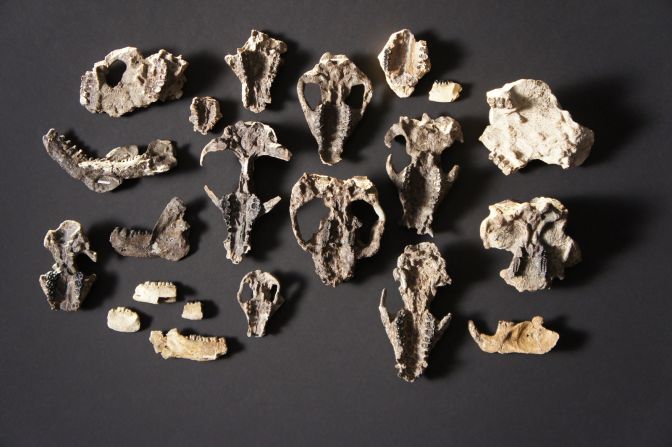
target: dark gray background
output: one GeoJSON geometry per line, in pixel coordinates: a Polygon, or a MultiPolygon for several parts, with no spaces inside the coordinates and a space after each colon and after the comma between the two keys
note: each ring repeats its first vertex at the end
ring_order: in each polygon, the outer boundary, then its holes
{"type": "MultiPolygon", "coordinates": [[[[670,186],[671,14],[669,2],[413,2],[148,2],[132,6],[113,2],[1,2],[0,9],[2,112],[2,225],[0,445],[514,445],[670,445],[670,410],[670,186]],[[463,123],[465,142],[446,150],[446,165],[461,164],[461,175],[437,213],[435,240],[445,257],[453,285],[441,289],[432,309],[437,315],[453,312],[455,320],[433,352],[425,376],[411,385],[395,377],[393,354],[377,313],[380,290],[387,286],[394,309],[401,304],[391,272],[404,245],[428,239],[396,226],[402,212],[395,190],[385,174],[383,134],[402,115],[417,116],[448,114],[463,123]],[[377,184],[389,220],[379,254],[358,263],[355,279],[334,289],[323,286],[314,273],[310,256],[299,249],[290,229],[287,207],[290,188],[304,171],[338,176],[367,175],[377,184]],[[569,170],[537,164],[506,178],[487,158],[487,150],[476,140],[487,123],[486,91],[525,76],[545,80],[577,121],[595,130],[596,144],[585,166],[569,170]],[[257,223],[253,254],[235,267],[225,258],[223,221],[202,190],[206,183],[221,195],[234,189],[240,169],[232,154],[216,154],[200,169],[197,156],[210,137],[194,133],[187,119],[191,96],[212,94],[223,102],[224,125],[240,120],[259,120],[271,125],[294,156],[290,163],[266,159],[258,162],[257,190],[264,199],[280,193],[283,204],[257,223]],[[584,251],[584,260],[550,291],[520,294],[497,276],[510,260],[510,253],[483,249],[477,232],[489,204],[505,199],[527,200],[542,195],[559,198],[570,210],[569,232],[584,251]],[[111,50],[131,45],[148,54],[164,47],[190,61],[184,98],[115,119],[87,112],[78,102],[79,77],[111,50]],[[295,82],[326,51],[348,54],[374,81],[373,102],[346,148],[344,161],[333,167],[322,166],[296,98],[295,82]],[[40,137],[53,126],[100,156],[115,146],[168,138],[178,143],[179,167],[172,173],[132,182],[101,196],[69,177],[45,154],[40,137]],[[83,309],[77,313],[51,312],[36,280],[53,262],[41,243],[45,233],[66,218],[80,221],[99,254],[99,264],[83,264],[100,275],[83,309]],[[192,254],[181,262],[120,258],[106,241],[114,225],[150,228],[169,199],[177,194],[188,203],[193,230],[192,254]],[[246,40],[254,27],[287,41],[289,50],[273,90],[273,105],[259,116],[242,109],[239,83],[222,59],[246,40]],[[522,320],[539,314],[562,336],[556,349],[546,356],[490,355],[480,352],[467,333],[467,320],[473,318],[486,330],[494,330],[497,319],[522,320]],[[376,56],[391,33],[405,27],[427,40],[433,68],[409,99],[397,99],[385,83],[376,56]],[[279,274],[288,300],[270,322],[271,334],[262,339],[247,339],[244,316],[234,298],[241,276],[256,267],[279,274]],[[205,364],[159,358],[147,340],[150,330],[173,327],[229,337],[233,352],[225,358],[205,364]],[[182,300],[207,299],[211,317],[197,323],[180,319],[181,304],[154,306],[131,301],[134,285],[146,280],[179,281],[182,300]],[[142,332],[133,334],[112,333],[104,323],[109,307],[129,305],[146,317],[142,332]],[[426,95],[434,79],[455,79],[465,86],[461,99],[453,104],[430,103],[426,95]]],[[[399,146],[394,153],[396,166],[406,163],[399,146]]]]}

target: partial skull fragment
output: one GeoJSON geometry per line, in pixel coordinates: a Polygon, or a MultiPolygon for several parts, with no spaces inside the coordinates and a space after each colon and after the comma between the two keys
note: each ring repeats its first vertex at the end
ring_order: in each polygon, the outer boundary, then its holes
{"type": "Polygon", "coordinates": [[[242,98],[243,106],[255,113],[261,113],[271,101],[271,87],[282,61],[281,57],[287,50],[287,45],[283,41],[271,38],[267,34],[253,29],[250,36],[242,48],[238,48],[236,54],[225,55],[225,60],[239,79],[242,85],[242,98]]]}
{"type": "Polygon", "coordinates": [[[237,299],[246,316],[248,322],[247,337],[261,337],[265,335],[266,327],[268,320],[279,307],[285,302],[280,292],[280,283],[272,274],[259,270],[255,270],[245,275],[241,281],[237,295],[237,299]],[[252,297],[247,300],[244,297],[244,289],[247,285],[252,292],[252,297]]]}
{"type": "Polygon", "coordinates": [[[254,184],[252,177],[255,160],[260,157],[267,156],[287,161],[291,158],[291,152],[286,148],[278,143],[274,130],[269,126],[259,122],[244,122],[240,121],[225,128],[221,137],[211,140],[202,150],[200,164],[203,165],[204,158],[208,153],[229,150],[235,154],[241,164],[241,172],[237,190],[220,198],[206,185],[205,190],[211,201],[221,210],[227,229],[227,237],[224,243],[228,258],[235,264],[240,263],[244,255],[251,249],[250,238],[252,228],[257,218],[271,211],[282,198],[277,196],[263,203],[257,195],[253,192],[254,184]]]}
{"type": "Polygon", "coordinates": [[[332,165],[340,161],[345,141],[351,134],[361,119],[372,97],[372,84],[368,77],[351,61],[344,55],[333,55],[328,52],[322,55],[318,64],[311,70],[303,74],[297,83],[297,91],[301,106],[311,132],[318,143],[318,153],[323,164],[332,165]],[[308,104],[305,95],[305,84],[318,84],[320,91],[320,101],[314,108],[308,104]]]}
{"type": "Polygon", "coordinates": [[[506,354],[511,353],[534,354],[545,354],[554,348],[559,338],[559,334],[543,327],[543,318],[539,316],[534,316],[531,321],[524,321],[517,324],[509,321],[499,321],[495,335],[483,335],[476,327],[473,321],[469,320],[469,331],[472,337],[482,351],[489,353],[495,353],[506,354]]]}
{"type": "Polygon", "coordinates": [[[177,261],[188,255],[190,247],[188,239],[190,225],[185,219],[186,206],[179,197],[173,197],[166,206],[161,214],[152,231],[138,230],[116,227],[110,235],[110,243],[117,253],[123,256],[142,257],[159,257],[173,261],[177,261]]]}
{"type": "Polygon", "coordinates": [[[367,177],[357,176],[344,180],[322,175],[304,173],[293,187],[290,202],[290,215],[293,232],[300,247],[312,255],[316,273],[324,284],[334,287],[353,276],[355,260],[372,256],[378,251],[385,224],[385,215],[378,198],[377,188],[367,177]],[[305,241],[300,230],[297,215],[298,209],[315,198],[321,199],[328,210],[328,215],[321,220],[317,232],[305,241]],[[364,244],[357,233],[363,223],[352,213],[351,206],[354,201],[363,201],[371,206],[379,219],[372,227],[370,233],[370,242],[364,244]]]}
{"type": "Polygon", "coordinates": [[[578,246],[570,237],[565,234],[568,212],[561,202],[553,198],[540,197],[521,203],[507,200],[489,206],[490,215],[482,221],[480,228],[480,236],[486,249],[491,248],[503,249],[513,253],[513,258],[508,268],[501,271],[500,276],[510,285],[515,287],[518,291],[534,291],[549,288],[554,278],[564,279],[565,269],[578,263],[581,259],[581,254],[578,246]]]}
{"type": "Polygon", "coordinates": [[[446,103],[455,101],[459,96],[462,90],[462,86],[458,83],[450,81],[435,81],[429,93],[429,100],[435,102],[446,103]]]}
{"type": "Polygon", "coordinates": [[[227,353],[227,346],[225,337],[208,337],[196,335],[183,336],[175,327],[164,335],[162,331],[151,331],[149,339],[156,353],[161,355],[165,359],[173,358],[186,359],[196,361],[212,361],[227,353]]]}
{"type": "Polygon", "coordinates": [[[135,301],[153,304],[168,303],[173,303],[177,300],[176,288],[175,284],[171,282],[159,281],[147,281],[136,286],[133,298],[135,301]]]}
{"type": "Polygon", "coordinates": [[[217,99],[209,96],[203,97],[194,97],[191,103],[189,120],[193,125],[193,130],[202,134],[205,135],[213,129],[222,116],[220,109],[220,105],[217,99]]]}
{"type": "Polygon", "coordinates": [[[181,316],[183,319],[194,320],[203,320],[203,309],[202,302],[198,301],[193,301],[185,303],[181,316]]]}
{"type": "Polygon", "coordinates": [[[399,98],[405,98],[411,95],[420,79],[431,69],[431,65],[425,40],[416,41],[415,36],[406,28],[391,35],[386,44],[379,54],[378,59],[389,86],[399,98]]]}
{"type": "Polygon", "coordinates": [[[185,74],[188,64],[180,55],[176,57],[165,50],[161,50],[145,59],[137,48],[127,47],[110,52],[102,61],[95,63],[91,71],[87,71],[82,77],[80,89],[80,103],[88,110],[93,113],[105,113],[113,117],[118,117],[139,108],[144,108],[155,102],[179,99],[182,95],[182,89],[186,79],[185,74]],[[119,61],[125,65],[125,70],[119,82],[111,86],[107,79],[108,73],[112,64],[119,61]]]}
{"type": "Polygon", "coordinates": [[[395,171],[392,162],[392,154],[388,155],[386,166],[388,175],[397,188],[404,212],[402,222],[407,228],[416,229],[417,233],[433,235],[431,227],[435,210],[456,179],[459,171],[459,166],[455,165],[446,175],[441,168],[441,153],[456,141],[463,141],[461,126],[455,119],[444,115],[432,120],[427,114],[423,114],[421,121],[402,116],[387,132],[384,139],[386,147],[391,148],[393,140],[398,137],[404,137],[407,153],[411,158],[411,163],[399,173],[395,171]]]}
{"type": "Polygon", "coordinates": [[[41,275],[39,281],[41,287],[52,310],[76,311],[80,308],[96,278],[96,274],[86,274],[78,270],[76,259],[77,255],[83,254],[95,262],[97,257],[96,252],[90,249],[89,241],[83,231],[80,223],[73,220],[66,220],[60,224],[57,229],[48,231],[44,239],[44,247],[48,249],[53,256],[54,262],[51,271],[41,275]]]}
{"type": "Polygon", "coordinates": [[[399,292],[405,305],[392,319],[385,306],[386,290],[382,291],[379,309],[381,319],[394,351],[398,376],[408,382],[412,382],[422,374],[427,366],[429,353],[446,329],[451,319],[450,313],[439,320],[431,313],[429,308],[436,294],[436,288],[452,283],[446,269],[446,265],[436,245],[430,242],[424,242],[419,244],[406,246],[403,253],[399,257],[393,275],[399,286],[399,292]]]}
{"type": "Polygon", "coordinates": [[[562,108],[546,83],[540,80],[522,79],[486,93],[487,102],[490,107],[489,124],[479,139],[490,152],[489,157],[504,174],[508,175],[524,167],[532,160],[540,160],[548,164],[556,164],[565,169],[582,164],[588,156],[594,141],[593,131],[576,123],[568,112],[562,108]]]}
{"type": "Polygon", "coordinates": [[[134,311],[125,307],[116,307],[108,311],[107,318],[107,327],[115,331],[128,333],[140,331],[141,324],[139,315],[134,311]]]}

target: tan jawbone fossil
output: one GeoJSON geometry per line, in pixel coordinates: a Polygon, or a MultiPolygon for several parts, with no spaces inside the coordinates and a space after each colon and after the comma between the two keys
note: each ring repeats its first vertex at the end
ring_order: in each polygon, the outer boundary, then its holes
{"type": "Polygon", "coordinates": [[[293,187],[290,202],[290,215],[293,232],[300,247],[312,255],[316,273],[324,284],[334,287],[353,276],[355,260],[372,256],[378,251],[385,224],[385,215],[379,201],[376,187],[367,177],[357,176],[344,180],[322,175],[304,173],[293,187]],[[328,215],[321,220],[317,232],[307,241],[303,239],[298,223],[297,212],[299,208],[315,198],[321,199],[328,210],[328,215]],[[371,241],[367,246],[358,239],[356,231],[362,224],[350,209],[351,202],[361,200],[371,205],[378,218],[371,230],[371,241]]]}
{"type": "Polygon", "coordinates": [[[174,303],[177,299],[177,289],[175,283],[164,281],[147,281],[136,286],[132,299],[136,301],[153,304],[168,303],[174,303]]]}
{"type": "Polygon", "coordinates": [[[322,55],[318,64],[311,70],[303,74],[297,83],[297,91],[300,103],[311,132],[318,143],[318,153],[323,164],[332,165],[340,161],[345,142],[361,119],[372,97],[372,84],[368,77],[351,61],[344,55],[333,55],[328,52],[322,55]],[[313,110],[307,102],[305,96],[305,84],[317,84],[320,89],[320,102],[313,110]],[[360,84],[364,89],[361,107],[353,107],[345,103],[353,88],[360,84]]]}
{"type": "Polygon", "coordinates": [[[161,355],[165,359],[173,358],[186,359],[196,361],[212,361],[227,353],[228,348],[225,337],[208,337],[197,335],[190,335],[186,336],[179,333],[177,329],[173,328],[165,335],[160,331],[151,331],[149,339],[156,353],[161,355]]]}
{"type": "Polygon", "coordinates": [[[287,45],[283,41],[274,39],[262,32],[253,29],[250,36],[242,48],[238,48],[236,54],[225,55],[225,60],[234,72],[242,84],[242,101],[245,108],[257,113],[262,112],[271,101],[271,87],[282,61],[281,57],[287,50],[287,45]]]}
{"type": "Polygon", "coordinates": [[[565,267],[570,267],[581,261],[581,254],[578,246],[565,232],[568,212],[561,202],[553,198],[537,197],[528,202],[520,203],[508,200],[489,206],[490,215],[481,222],[480,235],[485,248],[495,248],[510,251],[514,256],[508,268],[501,271],[500,275],[508,284],[513,286],[519,291],[534,291],[549,288],[554,278],[564,279],[565,267]]]}
{"type": "Polygon", "coordinates": [[[206,135],[209,131],[213,129],[216,124],[222,117],[218,100],[208,96],[203,97],[193,97],[190,107],[190,115],[189,120],[193,125],[193,131],[206,135]]]}
{"type": "Polygon", "coordinates": [[[397,96],[403,98],[410,96],[421,78],[432,69],[428,54],[426,40],[417,41],[412,33],[406,28],[391,35],[378,56],[379,63],[384,73],[388,84],[397,96]]]}
{"type": "Polygon", "coordinates": [[[116,307],[108,311],[107,318],[107,327],[115,331],[128,333],[140,331],[141,323],[139,315],[134,311],[125,307],[116,307]]]}
{"type": "Polygon", "coordinates": [[[430,312],[429,308],[436,294],[436,288],[452,283],[446,269],[445,262],[435,244],[430,242],[424,242],[419,244],[406,246],[403,253],[399,257],[393,275],[399,286],[399,292],[405,305],[392,319],[385,306],[386,290],[382,291],[379,308],[380,316],[388,337],[393,347],[399,377],[411,383],[422,374],[427,366],[429,353],[447,327],[451,319],[451,313],[439,320],[430,312]]]}
{"type": "Polygon", "coordinates": [[[211,140],[202,151],[200,161],[201,166],[207,153],[229,150],[235,154],[241,164],[241,171],[237,190],[220,198],[205,185],[205,190],[211,200],[221,210],[227,229],[227,237],[224,243],[228,258],[235,264],[241,263],[244,254],[251,250],[250,237],[252,228],[257,218],[271,211],[276,204],[282,199],[278,196],[263,203],[253,191],[253,181],[252,177],[255,161],[258,157],[267,156],[286,161],[290,160],[292,154],[288,149],[278,143],[274,130],[269,126],[259,122],[244,122],[240,121],[225,128],[221,137],[211,140]]]}
{"type": "Polygon", "coordinates": [[[280,292],[280,283],[274,276],[269,273],[256,270],[245,275],[241,281],[237,296],[237,300],[245,314],[248,322],[247,337],[261,337],[265,335],[266,326],[269,319],[278,308],[285,302],[280,292]],[[245,286],[248,286],[252,292],[252,298],[248,300],[243,299],[245,286]]]}
{"type": "Polygon", "coordinates": [[[48,249],[56,262],[52,265],[52,270],[40,276],[39,282],[42,289],[52,310],[77,311],[85,299],[96,278],[95,274],[86,274],[78,270],[76,263],[76,257],[80,254],[87,255],[94,263],[97,257],[96,252],[90,249],[89,242],[82,230],[81,224],[73,220],[66,220],[60,224],[56,230],[48,230],[44,240],[44,247],[48,249]]]}
{"type": "Polygon", "coordinates": [[[462,131],[459,122],[445,115],[432,120],[427,114],[423,114],[421,121],[402,116],[398,123],[393,125],[385,135],[385,145],[390,149],[394,139],[400,136],[404,138],[407,153],[411,158],[411,163],[398,173],[394,170],[391,153],[387,159],[386,168],[388,175],[397,188],[404,212],[402,219],[402,224],[411,229],[416,229],[417,233],[433,235],[431,227],[435,210],[456,178],[460,167],[456,165],[445,175],[441,168],[441,155],[444,150],[452,145],[455,140],[463,141],[462,131]]]}
{"type": "Polygon", "coordinates": [[[482,351],[489,353],[496,353],[505,354],[512,353],[535,354],[544,354],[550,351],[556,344],[559,339],[559,334],[543,327],[543,317],[537,316],[530,321],[515,323],[507,321],[499,321],[497,328],[496,333],[492,335],[485,335],[478,331],[473,321],[469,320],[469,331],[472,337],[482,351]]]}

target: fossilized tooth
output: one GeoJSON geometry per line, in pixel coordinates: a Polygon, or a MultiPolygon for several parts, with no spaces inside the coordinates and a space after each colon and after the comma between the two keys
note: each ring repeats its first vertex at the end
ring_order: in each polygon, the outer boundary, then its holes
{"type": "Polygon", "coordinates": [[[422,374],[427,366],[429,353],[446,329],[451,319],[451,313],[438,320],[428,309],[435,296],[437,287],[452,283],[446,269],[445,263],[435,243],[425,242],[419,244],[406,246],[403,253],[399,257],[393,275],[398,284],[399,292],[403,301],[403,308],[399,310],[393,319],[385,307],[386,289],[382,290],[379,308],[381,319],[389,339],[393,347],[396,360],[396,367],[399,377],[411,383],[422,374]]]}
{"type": "Polygon", "coordinates": [[[431,69],[431,65],[427,49],[427,44],[425,40],[416,41],[415,36],[406,28],[391,35],[386,44],[379,54],[378,59],[388,84],[397,96],[403,98],[410,96],[421,78],[431,69]]]}
{"type": "Polygon", "coordinates": [[[205,191],[212,201],[221,210],[227,229],[227,237],[224,243],[228,258],[235,264],[241,263],[244,254],[251,250],[250,237],[252,228],[257,218],[271,211],[281,198],[277,196],[263,203],[253,191],[254,186],[252,176],[254,169],[254,162],[258,157],[267,156],[287,161],[291,158],[291,152],[286,148],[278,143],[274,130],[269,126],[262,123],[249,121],[245,122],[240,121],[225,128],[221,137],[211,140],[202,151],[200,160],[201,166],[207,153],[229,150],[235,154],[241,164],[241,172],[237,190],[220,198],[205,185],[205,191]]]}
{"type": "Polygon", "coordinates": [[[80,222],[72,220],[66,220],[60,224],[57,229],[48,231],[44,239],[44,247],[48,249],[54,258],[54,263],[50,272],[40,275],[39,282],[42,289],[52,310],[77,311],[85,299],[96,278],[96,274],[86,274],[78,270],[76,262],[77,255],[83,254],[95,262],[97,258],[96,252],[90,249],[89,241],[83,232],[80,222]]]}
{"type": "Polygon", "coordinates": [[[202,303],[199,301],[189,302],[185,303],[181,317],[185,319],[192,320],[199,320],[203,319],[203,312],[202,303]]]}
{"type": "Polygon", "coordinates": [[[120,332],[127,332],[125,333],[137,332],[141,326],[139,315],[134,311],[125,307],[116,307],[108,311],[107,318],[107,326],[111,329],[120,332]]]}
{"type": "Polygon", "coordinates": [[[82,77],[80,89],[80,103],[88,110],[93,113],[105,113],[113,117],[118,117],[139,108],[144,108],[157,101],[164,101],[178,99],[182,96],[182,88],[186,80],[185,74],[188,64],[180,55],[176,57],[164,49],[146,58],[136,48],[126,47],[111,52],[101,61],[95,63],[91,71],[87,71],[82,77]],[[107,81],[107,76],[111,65],[117,61],[121,61],[126,67],[120,81],[115,85],[110,85],[107,81]]]}
{"type": "Polygon", "coordinates": [[[429,100],[435,102],[439,102],[443,103],[455,101],[459,96],[462,90],[462,86],[458,83],[450,81],[435,81],[429,93],[429,100]]]}
{"type": "Polygon", "coordinates": [[[432,120],[427,114],[423,114],[421,121],[402,116],[387,132],[384,140],[387,147],[391,149],[393,140],[400,136],[404,138],[407,152],[412,162],[399,173],[394,170],[391,153],[387,159],[386,168],[388,175],[397,188],[404,212],[402,222],[407,228],[416,229],[417,233],[433,235],[431,226],[435,210],[456,179],[460,167],[456,165],[445,175],[441,167],[441,155],[444,150],[452,145],[455,140],[463,141],[462,131],[459,122],[445,115],[432,120]]]}
{"type": "Polygon", "coordinates": [[[567,168],[581,165],[588,156],[594,141],[593,131],[573,121],[569,112],[563,110],[547,84],[541,80],[522,79],[515,82],[506,84],[500,88],[489,91],[486,96],[490,108],[489,117],[490,124],[479,138],[490,152],[489,157],[504,174],[508,175],[526,166],[529,161],[537,160],[567,168]]]}
{"type": "Polygon", "coordinates": [[[190,247],[188,237],[190,227],[185,218],[186,207],[183,201],[178,197],[173,197],[164,209],[154,227],[152,231],[138,230],[116,227],[110,235],[110,243],[117,253],[123,256],[144,257],[160,257],[168,260],[177,261],[186,256],[189,252],[190,247]]]}
{"type": "Polygon", "coordinates": [[[293,232],[301,248],[311,254],[317,274],[324,284],[334,287],[353,276],[356,259],[371,257],[378,251],[385,224],[385,215],[378,198],[377,188],[367,177],[357,176],[344,180],[322,175],[304,173],[293,187],[290,202],[290,215],[293,232]],[[297,214],[299,208],[315,198],[321,199],[328,210],[328,215],[321,220],[317,232],[306,241],[300,231],[297,214]],[[363,224],[352,212],[350,206],[353,202],[362,200],[371,206],[379,219],[371,228],[370,240],[368,244],[361,241],[356,232],[363,224]]]}
{"type": "Polygon", "coordinates": [[[561,202],[553,198],[540,197],[521,203],[507,200],[489,206],[490,215],[482,221],[480,228],[480,236],[486,249],[491,247],[506,250],[513,253],[513,258],[508,268],[501,271],[500,275],[508,284],[513,286],[519,291],[534,291],[549,288],[554,278],[564,279],[565,267],[570,267],[578,263],[581,259],[579,247],[565,232],[568,212],[561,202]]]}
{"type": "Polygon", "coordinates": [[[247,336],[261,337],[265,335],[265,331],[268,320],[279,307],[284,303],[284,299],[280,293],[280,283],[274,276],[269,273],[256,270],[245,275],[241,281],[237,295],[237,299],[247,318],[248,323],[247,336]],[[252,290],[252,298],[246,300],[243,298],[245,285],[252,290]]]}
{"type": "Polygon", "coordinates": [[[271,87],[282,61],[281,57],[287,50],[287,45],[283,41],[271,38],[267,34],[253,29],[250,36],[242,48],[238,48],[236,54],[225,55],[225,60],[239,79],[242,85],[242,101],[244,107],[256,113],[262,112],[271,101],[271,87]]]}
{"type": "Polygon", "coordinates": [[[147,281],[136,286],[135,291],[133,296],[133,300],[152,304],[167,303],[171,303],[175,302],[177,297],[175,284],[171,282],[159,281],[147,281]]]}
{"type": "Polygon", "coordinates": [[[161,355],[164,359],[175,358],[186,359],[196,361],[209,361],[214,360],[227,353],[227,346],[225,337],[208,337],[196,335],[183,336],[177,329],[173,328],[164,335],[162,331],[151,331],[149,339],[153,346],[156,353],[161,355]]]}
{"type": "Polygon", "coordinates": [[[322,55],[318,64],[311,70],[303,74],[297,83],[297,91],[301,106],[310,129],[318,144],[318,151],[322,163],[332,165],[340,161],[345,141],[350,135],[361,119],[372,97],[372,85],[368,77],[351,61],[344,55],[333,55],[328,52],[322,55]],[[305,96],[305,84],[317,84],[320,89],[321,102],[313,108],[307,103],[305,96]],[[357,94],[358,90],[352,88],[359,85],[363,86],[363,95],[360,107],[356,101],[349,100],[350,93],[357,94]]]}
{"type": "Polygon", "coordinates": [[[209,131],[213,129],[217,122],[221,119],[222,115],[220,109],[220,105],[217,99],[207,96],[205,97],[194,97],[191,104],[189,121],[193,124],[193,131],[206,135],[209,131]]]}
{"type": "Polygon", "coordinates": [[[496,333],[492,335],[485,335],[478,331],[473,321],[469,320],[469,331],[472,337],[482,351],[489,353],[496,353],[505,354],[512,353],[535,354],[544,354],[553,349],[559,339],[559,334],[543,327],[543,318],[539,316],[534,316],[531,321],[524,321],[516,324],[508,321],[499,321],[497,328],[496,333]]]}
{"type": "Polygon", "coordinates": [[[145,152],[140,154],[137,146],[133,145],[117,147],[111,150],[104,158],[97,158],[91,157],[54,129],[50,129],[43,139],[44,147],[51,158],[73,178],[82,181],[90,190],[100,193],[111,191],[118,187],[124,180],[154,175],[168,171],[177,165],[174,144],[168,140],[154,140],[150,142],[145,152]]]}

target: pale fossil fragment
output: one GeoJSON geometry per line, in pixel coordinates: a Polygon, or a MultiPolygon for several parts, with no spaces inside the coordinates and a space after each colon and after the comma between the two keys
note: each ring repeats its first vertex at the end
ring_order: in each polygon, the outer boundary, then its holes
{"type": "Polygon", "coordinates": [[[161,214],[152,231],[138,230],[116,227],[110,235],[110,243],[117,253],[123,256],[144,257],[160,257],[168,260],[177,261],[186,256],[190,249],[188,237],[190,227],[185,218],[186,206],[180,198],[174,196],[166,206],[161,214]]]}
{"type": "Polygon", "coordinates": [[[413,92],[418,82],[431,68],[426,41],[422,40],[417,41],[409,29],[403,29],[391,35],[378,56],[379,63],[385,75],[388,84],[397,96],[403,98],[410,96],[413,92]]]}
{"type": "Polygon", "coordinates": [[[593,131],[575,122],[568,111],[563,110],[547,84],[541,80],[522,79],[486,93],[487,102],[490,107],[489,118],[490,124],[479,138],[490,152],[489,157],[504,174],[508,175],[526,166],[529,161],[540,160],[548,164],[556,164],[565,169],[582,164],[588,156],[594,141],[593,131]]]}
{"type": "Polygon", "coordinates": [[[242,85],[242,101],[244,107],[256,113],[262,112],[271,101],[271,87],[282,61],[281,57],[287,50],[287,45],[283,41],[271,38],[267,34],[253,29],[250,36],[242,48],[238,48],[235,54],[226,55],[225,60],[239,79],[242,85]]]}
{"type": "Polygon", "coordinates": [[[266,326],[269,319],[278,308],[284,303],[284,299],[280,293],[280,284],[276,277],[269,273],[256,270],[245,275],[241,281],[237,295],[237,299],[246,316],[248,322],[247,337],[261,337],[265,335],[266,326]],[[247,285],[253,293],[251,299],[244,299],[244,289],[247,285]]]}
{"type": "Polygon", "coordinates": [[[185,303],[181,316],[182,318],[190,320],[203,320],[203,311],[202,302],[198,301],[193,301],[185,303]]]}
{"type": "Polygon", "coordinates": [[[97,258],[96,252],[92,250],[79,222],[72,220],[66,220],[61,223],[57,229],[48,231],[44,239],[44,247],[48,249],[53,256],[54,262],[51,270],[39,277],[39,282],[42,289],[52,310],[77,311],[85,299],[96,278],[96,274],[87,274],[80,271],[76,262],[77,255],[83,254],[95,262],[97,258]]]}
{"type": "Polygon", "coordinates": [[[191,103],[189,120],[193,125],[193,131],[206,135],[209,131],[213,129],[216,124],[222,117],[218,100],[212,97],[207,96],[203,97],[194,97],[191,103]]]}
{"type": "Polygon", "coordinates": [[[290,203],[290,214],[292,229],[300,247],[311,254],[317,274],[324,284],[334,287],[353,276],[355,260],[372,256],[378,251],[385,224],[385,215],[378,198],[377,188],[367,177],[357,176],[344,180],[322,175],[304,173],[292,188],[290,203]],[[297,216],[298,209],[315,198],[321,199],[328,210],[328,215],[321,220],[317,232],[306,241],[301,234],[297,216]],[[371,227],[370,240],[368,244],[361,241],[357,231],[363,224],[352,212],[351,205],[354,201],[364,201],[372,207],[379,220],[371,227]]]}
{"type": "Polygon", "coordinates": [[[508,200],[489,206],[490,215],[481,222],[480,235],[485,248],[494,248],[506,250],[513,253],[513,258],[508,268],[501,271],[500,275],[508,284],[513,286],[519,291],[533,291],[549,288],[554,278],[564,279],[565,269],[576,264],[581,260],[581,254],[578,246],[570,237],[565,234],[568,212],[561,202],[553,198],[537,197],[528,202],[520,203],[508,200]]]}
{"type": "Polygon", "coordinates": [[[451,117],[443,116],[433,119],[424,113],[421,120],[403,117],[387,131],[384,139],[386,146],[391,148],[393,140],[400,136],[404,138],[407,153],[411,158],[411,163],[398,173],[394,170],[391,153],[387,159],[386,168],[388,175],[397,188],[404,212],[402,219],[402,224],[411,229],[416,229],[417,233],[433,235],[431,226],[434,212],[459,173],[459,166],[455,165],[446,175],[441,168],[441,153],[457,140],[463,142],[463,137],[460,124],[451,117]]]}
{"type": "Polygon", "coordinates": [[[429,308],[436,294],[436,288],[452,283],[447,271],[445,261],[434,243],[424,242],[419,244],[406,246],[403,253],[399,257],[393,274],[403,301],[403,308],[399,310],[393,319],[385,307],[386,289],[382,290],[379,308],[380,316],[388,337],[393,347],[396,360],[396,367],[399,377],[411,383],[422,374],[427,366],[429,353],[446,329],[451,319],[450,313],[439,320],[431,313],[429,308]]]}
{"type": "Polygon", "coordinates": [[[154,140],[150,142],[145,152],[140,154],[137,145],[122,146],[112,149],[104,158],[97,158],[91,157],[54,129],[50,129],[43,139],[44,147],[51,158],[73,178],[81,181],[91,190],[100,193],[108,192],[118,187],[124,180],[154,175],[168,171],[177,165],[174,144],[168,140],[154,140]]]}
{"type": "Polygon", "coordinates": [[[439,102],[443,103],[455,101],[459,96],[462,90],[462,86],[458,83],[450,81],[435,81],[429,93],[429,100],[435,102],[439,102]]]}
{"type": "Polygon", "coordinates": [[[489,353],[496,353],[505,354],[512,353],[535,354],[544,354],[553,349],[559,339],[559,334],[543,327],[543,318],[539,316],[534,316],[531,321],[524,321],[517,324],[509,321],[499,321],[495,335],[483,335],[476,327],[473,321],[469,320],[469,331],[472,337],[482,351],[489,353]]]}
{"type": "Polygon", "coordinates": [[[189,64],[179,56],[175,56],[163,49],[145,59],[137,48],[127,47],[110,52],[102,61],[95,63],[91,71],[87,71],[82,77],[80,89],[80,103],[88,110],[93,113],[105,113],[113,117],[118,117],[139,108],[144,108],[157,101],[165,101],[179,99],[182,95],[182,87],[186,81],[185,72],[189,64]],[[110,66],[117,61],[122,63],[126,66],[121,79],[116,85],[109,85],[107,77],[110,66]]]}
{"type": "Polygon", "coordinates": [[[297,90],[300,103],[311,132],[318,143],[318,153],[323,164],[332,165],[340,161],[345,141],[351,134],[361,119],[372,97],[372,84],[368,77],[351,61],[344,55],[333,55],[328,52],[322,55],[318,64],[311,70],[303,74],[297,83],[297,90]],[[320,101],[313,109],[307,102],[305,96],[305,84],[318,84],[320,91],[320,101]],[[349,96],[358,95],[360,91],[356,86],[360,86],[363,90],[361,101],[361,105],[349,96]]]}
{"type": "Polygon", "coordinates": [[[175,284],[171,282],[159,281],[147,281],[136,286],[135,291],[133,296],[133,300],[152,304],[167,303],[172,303],[176,301],[177,297],[175,284]]]}
{"type": "Polygon", "coordinates": [[[107,318],[107,326],[111,329],[120,332],[127,332],[127,333],[139,331],[141,324],[139,315],[134,311],[125,307],[116,307],[108,311],[107,318]]]}
{"type": "Polygon", "coordinates": [[[225,337],[208,337],[196,335],[182,335],[175,327],[164,335],[162,331],[151,331],[149,339],[153,346],[156,353],[161,355],[164,359],[175,358],[186,359],[196,361],[209,361],[214,360],[227,353],[227,346],[225,337]]]}
{"type": "Polygon", "coordinates": [[[228,258],[235,264],[240,263],[244,255],[251,249],[250,238],[252,228],[257,218],[271,211],[282,198],[277,196],[263,203],[257,195],[253,192],[254,184],[252,177],[255,160],[260,157],[267,156],[287,161],[291,158],[291,152],[286,148],[277,142],[276,134],[271,127],[262,123],[249,121],[245,122],[240,121],[225,128],[221,137],[212,140],[203,148],[199,164],[203,165],[203,160],[208,153],[228,150],[234,153],[240,162],[241,170],[237,190],[220,198],[205,185],[205,191],[214,204],[221,210],[227,229],[227,237],[224,243],[228,258]]]}

